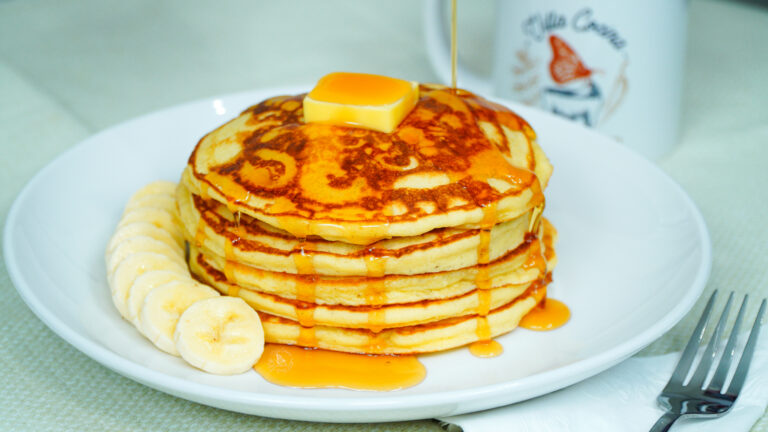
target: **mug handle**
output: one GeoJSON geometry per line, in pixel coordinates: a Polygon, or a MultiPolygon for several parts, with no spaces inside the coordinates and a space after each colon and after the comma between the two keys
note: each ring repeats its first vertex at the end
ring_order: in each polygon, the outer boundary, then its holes
{"type": "MultiPolygon", "coordinates": [[[[446,10],[443,6],[444,2],[440,0],[428,0],[424,2],[423,21],[428,57],[435,72],[444,83],[450,85],[451,76],[450,36],[446,24],[446,10]]],[[[466,89],[485,95],[490,95],[492,88],[490,79],[479,76],[469,70],[458,60],[457,69],[457,86],[466,89]]]]}

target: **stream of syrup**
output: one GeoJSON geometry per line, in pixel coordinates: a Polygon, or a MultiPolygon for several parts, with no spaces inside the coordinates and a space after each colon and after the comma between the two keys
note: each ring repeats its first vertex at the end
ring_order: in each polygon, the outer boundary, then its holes
{"type": "Polygon", "coordinates": [[[457,0],[451,0],[451,75],[452,73],[451,86],[455,92],[457,88],[457,52],[458,48],[457,43],[457,0]]]}

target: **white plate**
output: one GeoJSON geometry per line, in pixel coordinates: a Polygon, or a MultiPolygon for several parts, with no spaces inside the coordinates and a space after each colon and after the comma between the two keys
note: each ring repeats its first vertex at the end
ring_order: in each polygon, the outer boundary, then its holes
{"type": "Polygon", "coordinates": [[[477,359],[464,349],[421,357],[429,372],[424,382],[406,390],[380,393],[329,389],[295,389],[269,384],[254,372],[232,377],[209,376],[156,349],[113,309],[105,279],[104,248],[130,195],[144,184],[157,179],[177,180],[195,143],[205,133],[267,96],[302,92],[307,87],[270,89],[195,102],[144,116],[95,135],[54,160],[25,187],[10,211],[5,229],[4,251],[8,272],[25,302],[47,326],[86,355],[124,376],[173,395],[220,408],[264,416],[315,421],[350,422],[392,421],[453,415],[500,406],[544,394],[585,379],[629,357],[671,328],[692,306],[704,287],[710,268],[710,244],[703,218],[685,192],[658,168],[604,136],[548,114],[504,101],[531,122],[556,170],[547,193],[546,214],[559,230],[558,263],[549,294],[568,303],[572,311],[572,321],[557,331],[541,333],[519,329],[498,339],[506,351],[499,358],[477,359]]]}

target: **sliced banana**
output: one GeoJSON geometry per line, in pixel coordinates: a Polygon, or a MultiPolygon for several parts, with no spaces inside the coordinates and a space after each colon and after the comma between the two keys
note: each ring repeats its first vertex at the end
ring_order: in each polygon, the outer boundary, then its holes
{"type": "Polygon", "coordinates": [[[179,237],[183,237],[180,223],[177,216],[172,212],[159,208],[147,207],[140,207],[125,213],[118,225],[118,229],[130,223],[139,222],[148,222],[156,226],[169,232],[174,238],[179,237]]]}
{"type": "Polygon", "coordinates": [[[127,304],[127,317],[140,332],[141,330],[140,313],[145,298],[153,289],[170,282],[177,281],[190,280],[188,276],[181,275],[175,272],[166,270],[157,270],[153,271],[149,271],[136,278],[129,290],[127,304]]]}
{"type": "Polygon", "coordinates": [[[223,297],[215,290],[192,279],[184,258],[184,240],[175,199],[176,183],[158,181],[149,184],[134,194],[127,204],[121,220],[107,247],[106,254],[107,274],[114,304],[122,316],[130,321],[161,350],[174,355],[181,354],[187,362],[210,373],[229,374],[241,373],[250,369],[261,356],[264,346],[264,334],[258,314],[240,298],[223,297]]]}
{"type": "Polygon", "coordinates": [[[184,250],[184,240],[182,236],[176,237],[164,229],[160,228],[150,222],[142,221],[124,224],[116,230],[107,246],[106,251],[107,255],[111,254],[117,246],[129,238],[142,235],[154,238],[180,250],[184,250]]]}
{"type": "Polygon", "coordinates": [[[258,314],[239,297],[217,297],[196,302],[187,308],[181,316],[175,329],[174,338],[176,347],[182,358],[192,365],[207,372],[217,374],[238,374],[249,370],[261,357],[264,347],[264,337],[263,328],[258,314]]]}
{"type": "Polygon", "coordinates": [[[160,194],[153,194],[151,195],[145,195],[131,199],[126,206],[124,213],[127,213],[132,210],[139,208],[146,207],[159,208],[171,212],[176,212],[176,201],[174,195],[160,194]]]}
{"type": "Polygon", "coordinates": [[[146,185],[133,194],[129,202],[140,199],[146,196],[151,195],[174,195],[176,191],[177,184],[173,182],[160,180],[162,181],[155,181],[146,185]]]}
{"type": "Polygon", "coordinates": [[[149,236],[139,235],[127,239],[118,245],[111,254],[107,254],[107,270],[108,274],[114,272],[116,268],[124,259],[130,255],[141,252],[153,252],[161,254],[179,262],[180,265],[185,266],[184,251],[178,247],[170,246],[163,242],[155,239],[149,236]]]}
{"type": "Polygon", "coordinates": [[[139,316],[142,333],[160,349],[172,355],[179,355],[174,342],[174,332],[180,316],[192,304],[200,300],[220,296],[217,291],[207,286],[188,278],[187,280],[169,282],[154,289],[146,295],[139,316]]]}
{"type": "Polygon", "coordinates": [[[112,293],[113,302],[120,313],[124,318],[128,318],[127,305],[128,295],[131,287],[137,277],[149,271],[158,270],[166,270],[175,272],[183,276],[189,277],[189,272],[187,266],[178,263],[178,261],[156,252],[139,252],[128,256],[120,262],[112,274],[107,274],[112,293]]]}

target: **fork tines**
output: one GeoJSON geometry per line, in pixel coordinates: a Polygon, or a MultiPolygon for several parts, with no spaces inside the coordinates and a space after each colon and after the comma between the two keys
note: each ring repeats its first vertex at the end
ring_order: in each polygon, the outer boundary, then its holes
{"type": "Polygon", "coordinates": [[[766,308],[766,299],[762,300],[759,310],[733,376],[727,388],[724,388],[733,360],[737,353],[736,346],[740,329],[744,316],[749,295],[745,295],[716,369],[710,381],[706,382],[707,377],[711,374],[712,364],[720,352],[719,348],[721,337],[724,331],[731,306],[733,302],[734,292],[730,293],[728,300],[698,365],[690,379],[686,381],[706,330],[706,326],[718,291],[714,291],[710,298],[700,319],[665,390],[672,388],[703,389],[707,383],[706,392],[713,392],[729,396],[735,400],[743,386],[756,345],[760,329],[760,324],[766,308]]]}
{"type": "Polygon", "coordinates": [[[696,369],[692,371],[692,366],[705,332],[707,322],[712,310],[717,292],[715,291],[710,298],[700,319],[669,381],[656,400],[666,411],[651,428],[651,432],[666,432],[679,418],[690,417],[713,418],[727,413],[732,407],[744,384],[760,331],[760,324],[766,308],[766,299],[762,302],[745,346],[741,352],[739,360],[730,382],[726,387],[727,378],[737,350],[736,346],[740,327],[744,317],[748,296],[744,297],[736,319],[711,380],[707,383],[707,378],[712,372],[712,366],[719,353],[720,340],[726,326],[727,319],[735,293],[731,293],[715,329],[696,369]],[[691,379],[685,379],[692,372],[691,379]]]}

